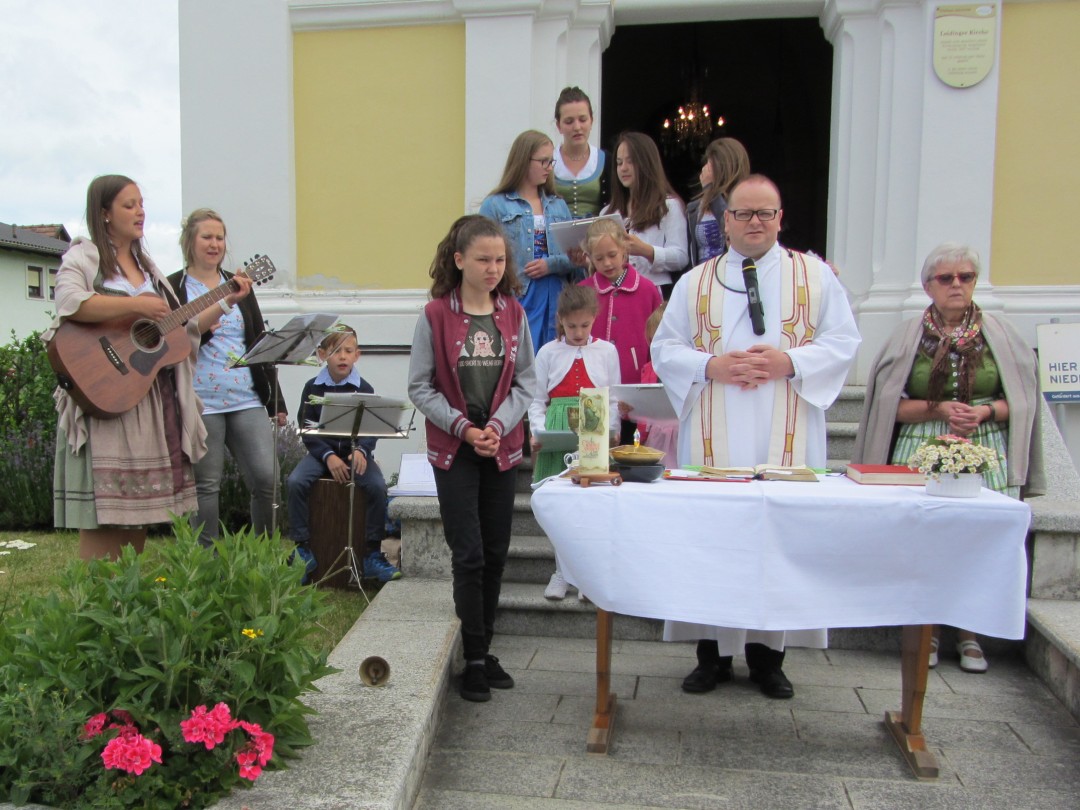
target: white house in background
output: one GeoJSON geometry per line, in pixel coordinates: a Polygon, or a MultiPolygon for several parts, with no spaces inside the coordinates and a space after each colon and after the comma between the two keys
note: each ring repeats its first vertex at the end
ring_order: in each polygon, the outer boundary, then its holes
{"type": "Polygon", "coordinates": [[[0,337],[0,344],[10,343],[12,330],[21,339],[35,330],[42,331],[48,326],[54,311],[55,283],[62,256],[70,246],[71,238],[64,226],[52,224],[46,225],[20,226],[0,222],[0,302],[5,310],[0,337]]]}

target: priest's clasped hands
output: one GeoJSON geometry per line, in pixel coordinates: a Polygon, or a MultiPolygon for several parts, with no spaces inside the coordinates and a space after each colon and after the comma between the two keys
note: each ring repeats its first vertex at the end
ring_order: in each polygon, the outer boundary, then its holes
{"type": "Polygon", "coordinates": [[[791,377],[794,373],[794,367],[789,355],[773,346],[757,344],[748,349],[728,352],[711,358],[706,365],[706,377],[726,385],[737,385],[743,390],[752,389],[773,380],[791,377]]]}

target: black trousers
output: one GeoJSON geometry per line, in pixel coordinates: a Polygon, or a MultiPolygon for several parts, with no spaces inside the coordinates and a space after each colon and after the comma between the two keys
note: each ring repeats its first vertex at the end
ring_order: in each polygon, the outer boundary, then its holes
{"type": "MultiPolygon", "coordinates": [[[[743,646],[749,669],[765,671],[781,669],[785,656],[785,651],[777,651],[759,643],[748,643],[743,646]]],[[[711,639],[700,639],[697,644],[697,658],[699,663],[718,663],[722,669],[732,667],[732,656],[720,657],[717,642],[711,639]]]]}
{"type": "Polygon", "coordinates": [[[514,505],[516,470],[499,471],[496,460],[479,456],[471,446],[462,444],[450,468],[446,470],[435,468],[434,473],[445,537],[451,552],[454,604],[461,626],[465,661],[482,660],[487,653],[494,631],[495,617],[510,540],[514,505]]]}

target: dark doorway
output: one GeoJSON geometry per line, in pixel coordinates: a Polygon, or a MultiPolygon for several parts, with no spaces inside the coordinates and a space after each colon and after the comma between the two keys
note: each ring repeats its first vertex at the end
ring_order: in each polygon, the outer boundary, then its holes
{"type": "MultiPolygon", "coordinates": [[[[642,130],[661,144],[664,118],[671,118],[679,106],[689,101],[696,85],[698,100],[709,105],[712,121],[723,115],[725,125],[714,129],[712,137],[733,137],[741,141],[750,155],[752,170],[770,176],[782,190],[784,209],[782,244],[824,256],[826,242],[833,51],[815,18],[618,27],[602,59],[602,147],[609,148],[621,130],[642,130]]],[[[685,200],[697,194],[701,152],[662,151],[669,178],[685,200]]]]}

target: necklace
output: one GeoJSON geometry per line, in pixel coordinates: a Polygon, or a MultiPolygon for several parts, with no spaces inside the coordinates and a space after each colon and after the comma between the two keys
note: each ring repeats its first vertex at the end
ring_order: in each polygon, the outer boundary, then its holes
{"type": "Polygon", "coordinates": [[[587,160],[590,153],[588,149],[581,155],[573,155],[571,154],[563,148],[561,150],[564,160],[577,162],[587,160]]]}

